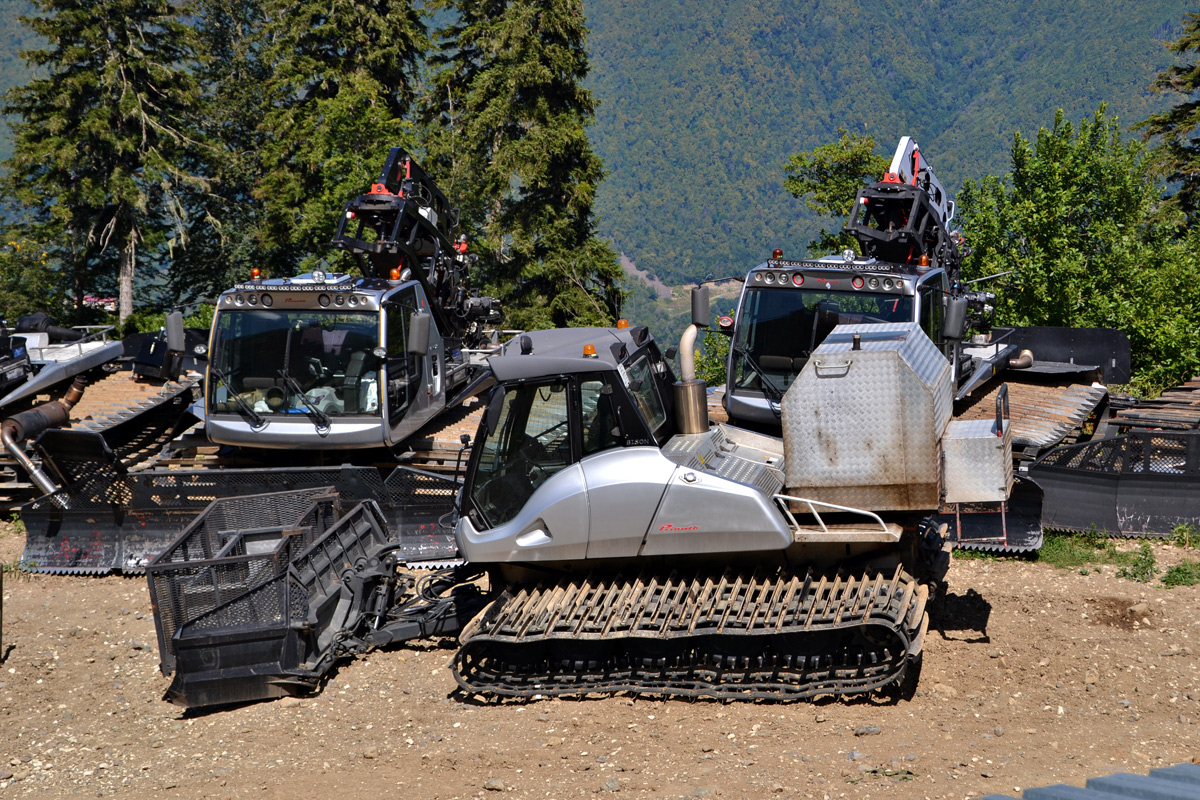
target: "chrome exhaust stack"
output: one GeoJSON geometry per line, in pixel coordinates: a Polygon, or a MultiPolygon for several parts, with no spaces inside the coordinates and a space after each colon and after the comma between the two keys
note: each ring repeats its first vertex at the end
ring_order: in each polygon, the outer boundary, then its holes
{"type": "Polygon", "coordinates": [[[708,286],[693,287],[691,294],[692,322],[681,337],[679,354],[680,358],[681,380],[674,384],[674,398],[676,422],[679,433],[692,434],[706,433],[710,428],[707,407],[707,387],[705,381],[696,377],[695,366],[695,346],[700,328],[707,328],[709,324],[710,306],[708,286]]]}

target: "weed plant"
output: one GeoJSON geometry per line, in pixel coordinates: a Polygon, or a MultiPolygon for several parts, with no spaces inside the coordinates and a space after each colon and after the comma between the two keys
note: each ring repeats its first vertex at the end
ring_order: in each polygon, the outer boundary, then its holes
{"type": "Polygon", "coordinates": [[[36,563],[22,562],[17,558],[10,562],[0,562],[0,571],[7,577],[17,580],[25,578],[31,578],[36,568],[36,563]]]}
{"type": "Polygon", "coordinates": [[[1190,549],[1200,547],[1200,529],[1191,524],[1186,523],[1175,526],[1171,534],[1171,541],[1175,546],[1190,549]]]}
{"type": "Polygon", "coordinates": [[[1170,587],[1181,586],[1192,586],[1200,583],[1200,562],[1187,560],[1166,570],[1161,579],[1162,583],[1170,587]]]}
{"type": "Polygon", "coordinates": [[[1124,578],[1141,583],[1149,583],[1160,571],[1156,563],[1153,547],[1149,542],[1143,541],[1140,545],[1137,553],[1133,554],[1131,561],[1117,571],[1117,577],[1124,578]]]}

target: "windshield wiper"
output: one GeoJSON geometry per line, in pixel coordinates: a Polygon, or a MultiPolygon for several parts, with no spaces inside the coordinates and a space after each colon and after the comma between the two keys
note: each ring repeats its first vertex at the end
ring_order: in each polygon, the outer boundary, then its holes
{"type": "Polygon", "coordinates": [[[746,363],[759,378],[763,393],[768,402],[770,408],[775,415],[780,418],[783,394],[746,350],[735,345],[733,349],[735,354],[745,359],[746,363]]]}
{"type": "Polygon", "coordinates": [[[323,412],[306,396],[298,382],[285,369],[281,369],[277,372],[283,380],[290,393],[299,397],[308,410],[309,415],[313,420],[318,434],[323,435],[329,432],[331,425],[331,419],[323,412]]]}
{"type": "Polygon", "coordinates": [[[247,418],[254,430],[262,429],[266,424],[266,420],[254,410],[252,406],[238,393],[234,391],[225,373],[218,368],[210,365],[209,370],[218,380],[217,386],[223,384],[229,389],[229,395],[235,402],[242,416],[247,418]]]}

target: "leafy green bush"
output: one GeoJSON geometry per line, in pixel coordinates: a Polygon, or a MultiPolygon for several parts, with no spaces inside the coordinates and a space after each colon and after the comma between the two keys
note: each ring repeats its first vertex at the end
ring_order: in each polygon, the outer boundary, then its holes
{"type": "Polygon", "coordinates": [[[1014,138],[1009,176],[967,181],[958,197],[963,231],[973,250],[963,270],[970,278],[1006,272],[1003,282],[989,287],[997,292],[996,321],[1004,324],[1115,328],[1128,334],[1132,350],[1133,385],[1152,395],[1200,371],[1200,289],[1195,282],[1200,236],[1176,237],[1176,225],[1160,216],[1161,191],[1143,143],[1122,138],[1122,125],[1101,106],[1092,117],[1073,125],[1060,110],[1051,128],[1040,128],[1032,142],[1018,133],[1014,138]]]}
{"type": "MultiPolygon", "coordinates": [[[[144,310],[136,311],[127,318],[120,331],[122,337],[140,333],[150,333],[158,331],[165,326],[167,311],[155,311],[144,310]]],[[[183,320],[185,328],[210,328],[216,307],[206,304],[202,304],[192,308],[190,314],[186,315],[183,320]]]]}
{"type": "Polygon", "coordinates": [[[1191,586],[1200,583],[1200,562],[1192,561],[1184,561],[1167,569],[1161,579],[1162,583],[1168,586],[1191,586]]]}
{"type": "Polygon", "coordinates": [[[729,336],[713,331],[705,331],[702,343],[704,349],[696,351],[695,365],[697,377],[705,381],[709,387],[722,386],[726,380],[726,364],[731,341],[729,336]]]}
{"type": "Polygon", "coordinates": [[[1130,563],[1120,568],[1117,573],[1117,577],[1125,578],[1141,583],[1149,583],[1159,571],[1153,551],[1152,545],[1148,542],[1142,542],[1137,553],[1133,557],[1130,563]]]}

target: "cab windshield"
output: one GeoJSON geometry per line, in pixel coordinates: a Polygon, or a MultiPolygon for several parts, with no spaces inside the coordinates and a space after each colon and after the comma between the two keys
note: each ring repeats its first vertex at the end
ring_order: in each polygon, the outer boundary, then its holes
{"type": "Polygon", "coordinates": [[[809,356],[838,324],[867,324],[912,321],[913,297],[903,295],[862,292],[834,292],[817,290],[752,288],[747,290],[742,312],[742,322],[733,359],[733,388],[764,391],[764,377],[781,393],[787,389],[803,367],[809,356]],[[748,354],[760,369],[755,371],[742,353],[748,354]]]}
{"type": "Polygon", "coordinates": [[[233,398],[235,394],[259,415],[307,414],[313,406],[327,416],[380,416],[379,359],[371,352],[380,345],[377,313],[255,310],[221,311],[216,321],[213,347],[210,358],[209,402],[216,413],[238,413],[244,406],[233,398]]]}

